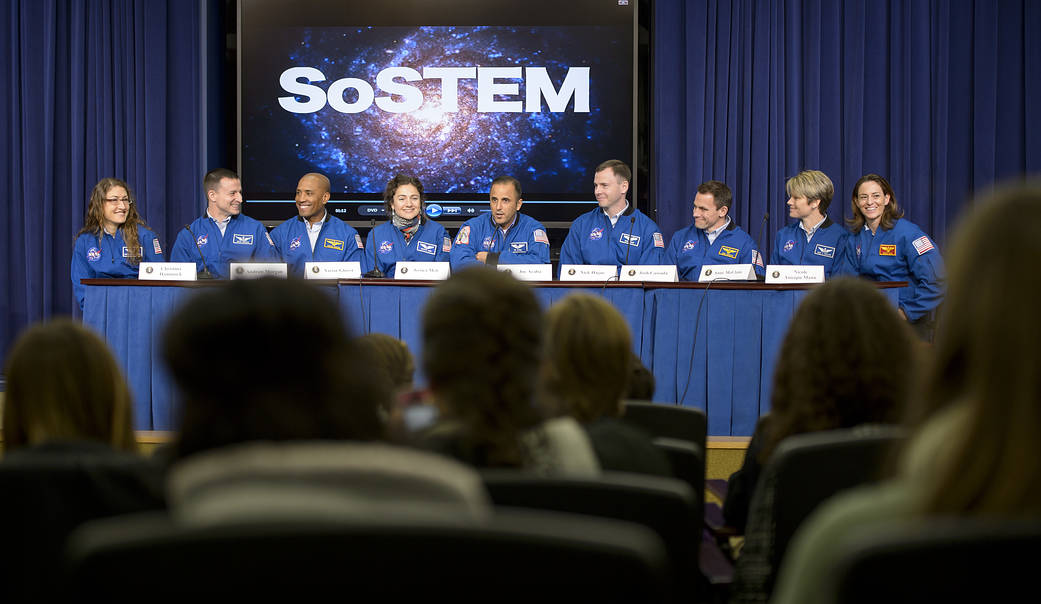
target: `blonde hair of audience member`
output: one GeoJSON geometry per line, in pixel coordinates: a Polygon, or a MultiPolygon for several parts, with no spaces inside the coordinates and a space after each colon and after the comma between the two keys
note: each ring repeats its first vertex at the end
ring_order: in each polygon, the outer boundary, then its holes
{"type": "Polygon", "coordinates": [[[765,462],[782,439],[792,435],[817,431],[852,427],[867,423],[897,423],[901,417],[910,393],[915,359],[913,337],[893,306],[870,282],[850,277],[842,277],[830,281],[812,290],[798,307],[783,342],[775,371],[771,413],[760,460],[765,462]]]}
{"type": "Polygon", "coordinates": [[[948,289],[932,366],[925,379],[925,394],[912,422],[925,422],[936,413],[953,405],[965,405],[966,418],[947,440],[950,446],[935,457],[929,471],[932,478],[925,486],[924,513],[932,515],[1016,515],[1041,513],[1041,371],[1041,318],[1036,307],[1041,296],[1041,274],[1029,265],[1031,259],[1041,257],[1041,181],[1000,191],[961,224],[950,248],[948,289]]]}
{"type": "Polygon", "coordinates": [[[381,378],[385,380],[392,391],[397,394],[409,391],[413,388],[415,366],[413,356],[404,342],[387,334],[372,332],[359,337],[355,339],[361,350],[373,363],[375,370],[381,373],[381,378]]]}
{"type": "Polygon", "coordinates": [[[9,451],[50,441],[91,440],[103,442],[119,450],[134,451],[136,447],[134,436],[130,393],[122,374],[106,343],[98,336],[81,325],[65,318],[30,327],[20,336],[11,349],[5,370],[7,384],[3,414],[4,448],[9,451]]]}
{"type": "Polygon", "coordinates": [[[570,415],[584,424],[604,416],[613,417],[621,415],[622,400],[626,392],[632,369],[631,337],[628,326],[619,311],[603,298],[586,294],[572,294],[550,307],[547,313],[545,356],[542,368],[543,397],[558,412],[570,415]]]}

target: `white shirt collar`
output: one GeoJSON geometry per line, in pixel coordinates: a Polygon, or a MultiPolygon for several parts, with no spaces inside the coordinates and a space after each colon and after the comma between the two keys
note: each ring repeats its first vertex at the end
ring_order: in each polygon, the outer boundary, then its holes
{"type": "Polygon", "coordinates": [[[626,203],[622,210],[613,216],[608,213],[607,209],[602,209],[602,211],[608,218],[611,222],[612,226],[616,225],[618,219],[630,208],[629,203],[626,199],[626,203]]]}
{"type": "Polygon", "coordinates": [[[808,230],[804,226],[801,220],[799,222],[799,228],[804,232],[806,236],[807,242],[809,242],[815,233],[827,219],[827,216],[824,216],[818,223],[808,230]]]}

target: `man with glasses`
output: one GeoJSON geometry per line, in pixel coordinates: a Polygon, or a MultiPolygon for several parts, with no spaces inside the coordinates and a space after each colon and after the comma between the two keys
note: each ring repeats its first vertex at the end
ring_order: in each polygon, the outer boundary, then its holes
{"type": "Polygon", "coordinates": [[[243,200],[241,182],[236,172],[223,168],[219,168],[206,173],[203,183],[207,198],[207,213],[181,230],[176,239],[169,258],[174,262],[194,262],[199,273],[206,269],[215,277],[226,279],[230,276],[229,262],[266,261],[278,261],[279,257],[271,238],[262,223],[242,214],[243,200]]]}

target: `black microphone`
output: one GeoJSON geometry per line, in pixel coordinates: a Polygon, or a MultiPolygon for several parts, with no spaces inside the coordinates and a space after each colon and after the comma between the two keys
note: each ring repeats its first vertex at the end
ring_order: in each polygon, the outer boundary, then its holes
{"type": "Polygon", "coordinates": [[[629,233],[629,237],[627,243],[627,250],[624,264],[627,265],[628,263],[629,253],[631,249],[632,245],[631,238],[635,223],[635,214],[631,218],[631,224],[629,233]]]}
{"type": "MultiPolygon", "coordinates": [[[[763,266],[765,271],[766,261],[761,250],[762,250],[762,240],[766,226],[768,222],[769,216],[768,209],[764,214],[759,235],[756,241],[757,248],[757,252],[761,259],[763,266]]],[[[759,278],[757,274],[757,281],[759,278]]]]}
{"type": "Polygon", "coordinates": [[[369,278],[381,278],[385,275],[379,270],[376,255],[376,239],[374,234],[375,218],[370,218],[370,233],[373,233],[372,242],[372,251],[374,264],[373,269],[365,273],[362,277],[369,278]]]}
{"type": "Polygon", "coordinates": [[[214,279],[213,275],[207,270],[205,259],[197,240],[190,228],[189,223],[183,226],[189,233],[202,261],[202,269],[198,273],[198,278],[203,279],[214,279]]]}

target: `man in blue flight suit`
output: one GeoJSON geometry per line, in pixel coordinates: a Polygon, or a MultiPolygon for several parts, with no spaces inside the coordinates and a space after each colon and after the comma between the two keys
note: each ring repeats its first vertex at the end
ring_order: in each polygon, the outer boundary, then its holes
{"type": "Polygon", "coordinates": [[[572,224],[561,250],[560,264],[613,265],[620,267],[625,264],[637,264],[650,265],[663,264],[664,242],[659,228],[654,221],[628,203],[626,198],[632,175],[628,166],[620,160],[607,160],[596,168],[594,180],[594,193],[598,204],[597,208],[578,217],[572,224]]]}
{"type": "Polygon", "coordinates": [[[231,170],[219,168],[206,173],[203,183],[207,199],[207,212],[180,231],[171,250],[170,258],[171,262],[194,262],[200,272],[205,267],[215,278],[229,278],[229,262],[262,261],[278,261],[278,256],[271,239],[262,223],[241,213],[243,201],[239,176],[231,170]]]}
{"type": "Polygon", "coordinates": [[[458,232],[450,254],[451,269],[454,273],[465,267],[482,263],[492,267],[502,264],[550,264],[548,235],[544,226],[532,218],[519,213],[523,201],[521,197],[521,186],[518,180],[510,176],[501,176],[492,181],[490,192],[490,211],[488,215],[482,215],[471,219],[464,223],[458,232]]]}
{"type": "Polygon", "coordinates": [[[680,281],[698,281],[703,264],[753,264],[756,274],[762,275],[764,271],[763,261],[752,238],[732,221],[729,212],[732,202],[732,192],[726,184],[712,179],[698,186],[693,209],[694,224],[674,234],[665,255],[665,263],[676,265],[680,281]]]}
{"type": "Polygon", "coordinates": [[[786,265],[820,265],[824,267],[825,277],[851,273],[853,269],[847,258],[847,239],[850,233],[844,226],[834,223],[826,214],[834,193],[833,183],[827,175],[817,170],[805,170],[788,180],[785,187],[788,194],[789,216],[797,221],[783,228],[777,233],[771,260],[771,264],[786,265]]]}
{"type": "Polygon", "coordinates": [[[359,268],[365,264],[363,240],[355,229],[327,211],[326,205],[330,197],[330,181],[326,176],[316,173],[308,173],[299,180],[295,195],[298,216],[285,221],[271,231],[271,237],[278,252],[286,263],[292,276],[303,277],[306,262],[359,262],[359,268]]]}

